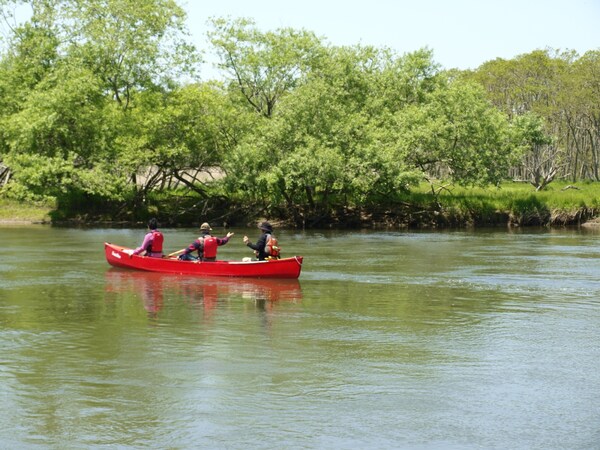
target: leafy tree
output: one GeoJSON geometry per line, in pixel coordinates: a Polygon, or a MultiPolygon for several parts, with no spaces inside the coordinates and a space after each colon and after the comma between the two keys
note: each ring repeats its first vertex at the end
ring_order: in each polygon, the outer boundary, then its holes
{"type": "Polygon", "coordinates": [[[104,89],[112,94],[114,99],[125,108],[131,103],[131,94],[137,90],[145,90],[156,86],[169,87],[174,85],[178,77],[184,74],[194,74],[198,58],[194,47],[186,41],[188,33],[185,27],[185,11],[173,0],[147,0],[133,2],[129,0],[71,0],[64,2],[66,7],[65,20],[72,24],[69,42],[69,52],[72,56],[80,59],[82,64],[94,71],[102,82],[104,89]]]}
{"type": "Polygon", "coordinates": [[[444,175],[459,183],[497,183],[505,174],[514,149],[511,143],[507,119],[487,101],[482,90],[472,84],[449,81],[438,72],[430,51],[422,50],[399,58],[388,50],[369,47],[330,48],[317,69],[312,70],[293,91],[280,100],[278,109],[269,121],[262,122],[257,138],[243,143],[229,162],[240,177],[229,181],[269,209],[282,205],[292,211],[297,222],[316,221],[340,207],[390,202],[424,176],[444,169],[444,175]]]}
{"type": "Polygon", "coordinates": [[[547,184],[553,181],[560,167],[559,165],[561,161],[558,155],[560,151],[553,143],[552,137],[545,133],[543,120],[531,112],[517,117],[514,121],[518,137],[524,150],[524,164],[529,175],[529,181],[536,189],[536,191],[543,190],[547,184]]]}
{"type": "Polygon", "coordinates": [[[423,104],[411,106],[399,111],[396,116],[398,127],[398,157],[403,157],[412,166],[419,169],[428,177],[433,175],[461,184],[474,184],[478,185],[497,184],[506,177],[507,171],[514,159],[515,146],[510,134],[508,121],[506,116],[490,105],[482,89],[473,84],[459,81],[452,81],[430,93],[423,104]]]}
{"type": "Polygon", "coordinates": [[[587,52],[573,63],[563,82],[565,90],[562,100],[563,112],[562,118],[565,125],[555,139],[562,144],[567,151],[568,172],[574,181],[580,177],[600,181],[600,50],[587,52]]]}
{"type": "Polygon", "coordinates": [[[225,71],[235,88],[255,111],[267,117],[271,117],[278,101],[285,94],[293,90],[302,78],[319,60],[322,50],[321,41],[311,32],[286,28],[270,32],[261,32],[255,26],[253,20],[245,18],[235,20],[218,18],[212,20],[213,29],[208,34],[210,40],[221,60],[219,67],[225,71]]]}
{"type": "Polygon", "coordinates": [[[323,59],[321,69],[310,73],[297,88],[280,100],[279,108],[271,118],[261,123],[256,138],[243,143],[229,160],[230,171],[237,174],[236,179],[228,180],[231,188],[238,187],[269,209],[281,205],[292,212],[299,223],[305,221],[307,215],[317,216],[328,213],[331,208],[354,201],[356,197],[367,194],[372,184],[358,176],[357,169],[369,177],[374,173],[369,169],[372,158],[368,158],[370,137],[369,132],[369,116],[363,109],[369,96],[371,74],[366,69],[370,58],[374,56],[374,49],[330,49],[328,57],[323,59]]]}
{"type": "Polygon", "coordinates": [[[0,153],[14,172],[12,192],[25,192],[15,184],[20,184],[29,194],[65,196],[80,194],[122,200],[135,187],[123,188],[134,179],[135,173],[126,173],[127,165],[119,166],[121,147],[117,137],[127,136],[137,142],[144,139],[124,127],[131,122],[130,113],[136,106],[136,95],[153,92],[167,93],[174,87],[178,71],[190,71],[197,60],[193,47],[185,44],[184,12],[173,0],[146,0],[135,2],[124,0],[53,0],[22,2],[5,0],[1,5],[4,13],[9,6],[22,3],[31,5],[32,14],[29,20],[15,28],[8,49],[0,62],[0,153]]]}
{"type": "Polygon", "coordinates": [[[221,164],[224,153],[233,149],[251,125],[254,115],[239,111],[229,99],[220,85],[209,83],[183,86],[168,93],[148,92],[141,94],[136,107],[128,114],[126,128],[116,141],[122,149],[119,159],[119,165],[135,176],[135,184],[139,186],[138,196],[141,200],[145,200],[149,191],[158,187],[162,188],[182,184],[206,199],[206,183],[197,177],[203,173],[210,181],[210,176],[221,164]]]}
{"type": "MultiPolygon", "coordinates": [[[[521,55],[511,60],[498,59],[485,63],[475,71],[463,75],[482,84],[491,101],[513,118],[531,113],[544,122],[544,133],[552,137],[552,144],[532,144],[540,158],[532,158],[532,151],[525,152],[523,162],[511,170],[516,178],[528,179],[533,172],[538,172],[533,177],[536,188],[545,185],[553,179],[570,177],[574,181],[584,178],[600,179],[600,166],[598,128],[598,111],[600,60],[598,51],[589,51],[581,58],[576,52],[547,49],[521,55]],[[538,169],[543,166],[548,167],[541,173],[538,169]],[[538,152],[544,147],[544,157],[538,152]]],[[[524,118],[524,123],[531,121],[524,118]]]]}

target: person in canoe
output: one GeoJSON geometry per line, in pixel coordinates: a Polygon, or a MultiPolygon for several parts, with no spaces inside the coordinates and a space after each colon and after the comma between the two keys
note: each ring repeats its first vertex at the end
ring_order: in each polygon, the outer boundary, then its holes
{"type": "Polygon", "coordinates": [[[217,251],[218,246],[225,245],[234,234],[233,232],[228,232],[226,236],[222,238],[215,237],[210,234],[212,230],[209,224],[205,222],[200,226],[201,236],[186,248],[175,253],[183,252],[177,259],[189,261],[216,261],[217,251]],[[195,250],[199,253],[197,258],[192,254],[195,250]]]}
{"type": "Polygon", "coordinates": [[[243,239],[244,244],[254,250],[258,260],[275,259],[279,259],[280,255],[280,251],[277,240],[273,234],[273,226],[267,221],[260,223],[259,228],[262,232],[255,244],[252,243],[246,235],[243,239]]]}
{"type": "Polygon", "coordinates": [[[130,253],[130,257],[133,255],[140,255],[158,258],[162,258],[163,254],[162,250],[164,238],[162,233],[158,229],[158,223],[156,218],[151,218],[148,223],[148,231],[144,237],[142,244],[130,253]]]}

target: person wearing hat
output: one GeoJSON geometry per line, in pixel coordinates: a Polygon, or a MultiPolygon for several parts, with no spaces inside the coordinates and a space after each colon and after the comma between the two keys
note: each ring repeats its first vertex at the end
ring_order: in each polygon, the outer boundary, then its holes
{"type": "Polygon", "coordinates": [[[246,235],[243,239],[244,244],[254,250],[258,260],[264,260],[270,256],[265,250],[266,245],[268,240],[272,237],[273,227],[269,222],[266,221],[261,223],[258,227],[262,232],[255,244],[252,243],[246,235]]]}
{"type": "Polygon", "coordinates": [[[217,246],[225,245],[234,234],[233,232],[228,232],[226,236],[222,238],[218,238],[211,235],[210,233],[212,229],[209,224],[205,222],[200,226],[201,236],[188,246],[178,258],[182,260],[195,261],[216,261],[217,251],[217,246]],[[198,258],[192,255],[193,251],[198,251],[198,258]]]}

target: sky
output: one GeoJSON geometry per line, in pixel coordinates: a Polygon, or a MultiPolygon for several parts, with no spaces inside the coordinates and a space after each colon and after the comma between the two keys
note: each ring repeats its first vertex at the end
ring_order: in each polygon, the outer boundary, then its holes
{"type": "MultiPolygon", "coordinates": [[[[581,55],[589,50],[600,50],[600,0],[303,0],[291,2],[280,0],[184,0],[178,3],[188,12],[188,24],[194,44],[201,49],[209,49],[206,37],[207,21],[210,17],[253,18],[261,32],[286,27],[311,31],[331,45],[372,45],[378,47],[388,47],[402,54],[426,47],[433,51],[434,60],[444,68],[475,69],[484,62],[498,58],[509,59],[539,49],[575,50],[581,55]]],[[[214,78],[217,73],[212,67],[215,58],[208,53],[205,58],[210,62],[203,68],[203,77],[214,78]]]]}

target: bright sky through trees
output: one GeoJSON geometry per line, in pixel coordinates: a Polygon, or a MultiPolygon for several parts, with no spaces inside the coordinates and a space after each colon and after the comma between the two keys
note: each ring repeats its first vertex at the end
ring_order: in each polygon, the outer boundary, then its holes
{"type": "MultiPolygon", "coordinates": [[[[266,31],[281,27],[304,28],[326,38],[333,45],[350,45],[359,44],[390,47],[401,53],[410,52],[426,46],[434,51],[434,59],[445,68],[474,69],[484,62],[498,57],[508,59],[538,49],[550,48],[564,50],[570,49],[582,54],[589,50],[600,48],[600,0],[422,0],[306,0],[294,2],[283,2],[279,0],[233,0],[211,1],[188,0],[182,3],[189,15],[188,24],[198,48],[207,48],[205,37],[208,17],[252,17],[260,29],[266,31]]],[[[205,75],[213,69],[207,66],[205,75]]]]}

